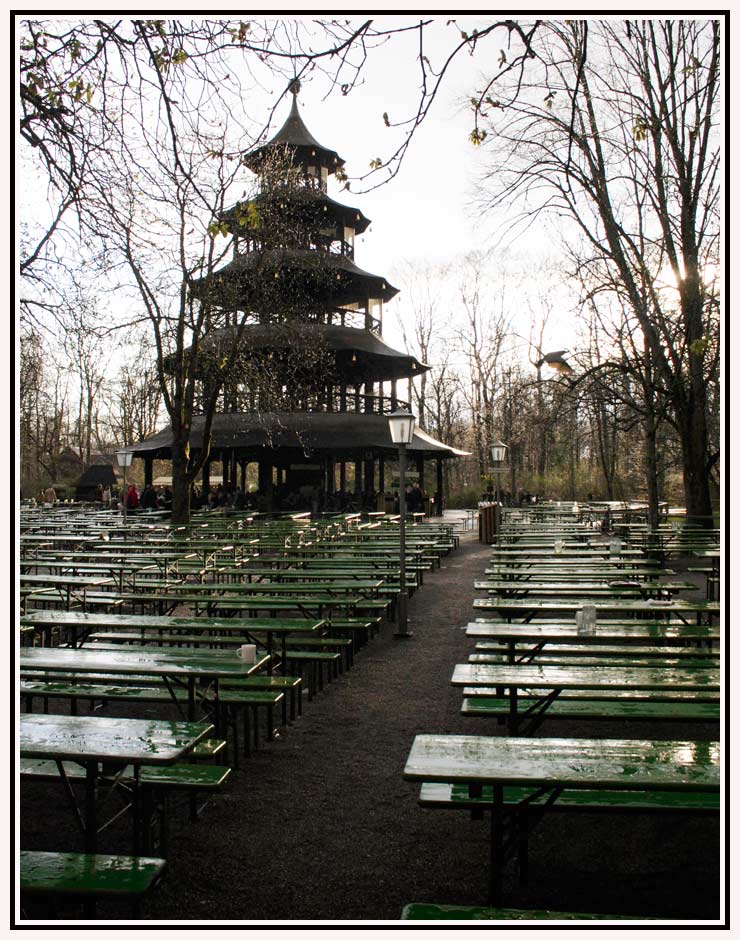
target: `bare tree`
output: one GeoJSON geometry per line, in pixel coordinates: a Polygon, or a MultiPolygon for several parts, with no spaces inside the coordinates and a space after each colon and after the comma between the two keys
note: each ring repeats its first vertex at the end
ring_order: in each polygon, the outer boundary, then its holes
{"type": "Polygon", "coordinates": [[[659,394],[666,396],[682,449],[685,497],[689,518],[711,525],[708,477],[718,455],[709,450],[707,387],[716,380],[714,353],[718,344],[716,298],[706,272],[716,265],[719,233],[719,144],[717,130],[719,99],[719,22],[686,20],[548,23],[529,76],[526,97],[519,86],[496,102],[484,106],[495,155],[489,177],[490,205],[524,204],[522,219],[529,222],[539,211],[555,211],[571,219],[591,247],[594,267],[605,269],[628,303],[643,335],[659,394]],[[666,268],[671,271],[678,289],[661,288],[666,268]]]}

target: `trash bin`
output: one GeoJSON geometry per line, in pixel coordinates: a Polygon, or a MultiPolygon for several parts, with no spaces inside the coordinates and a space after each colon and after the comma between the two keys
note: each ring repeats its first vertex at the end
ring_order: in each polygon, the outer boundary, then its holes
{"type": "Polygon", "coordinates": [[[500,517],[500,504],[493,502],[483,502],[479,504],[479,516],[478,520],[479,530],[479,541],[488,544],[493,544],[498,530],[500,517]]]}

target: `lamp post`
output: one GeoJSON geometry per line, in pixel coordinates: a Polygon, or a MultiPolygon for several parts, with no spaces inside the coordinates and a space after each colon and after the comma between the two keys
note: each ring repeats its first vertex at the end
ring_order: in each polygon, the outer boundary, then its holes
{"type": "Polygon", "coordinates": [[[390,433],[393,443],[397,445],[399,453],[399,504],[400,520],[399,524],[400,560],[399,596],[398,605],[398,630],[394,635],[398,638],[408,638],[414,635],[408,631],[406,576],[405,568],[406,564],[405,533],[406,518],[405,481],[406,457],[406,448],[413,440],[416,417],[407,411],[399,410],[388,415],[390,433]]]}
{"type": "Polygon", "coordinates": [[[119,450],[116,455],[119,467],[123,470],[123,521],[126,522],[127,515],[126,496],[126,469],[131,466],[133,458],[133,453],[125,450],[119,450]]]}
{"type": "Polygon", "coordinates": [[[500,502],[500,473],[506,457],[506,452],[509,447],[500,440],[490,446],[490,453],[492,462],[496,476],[496,502],[500,502]]]}

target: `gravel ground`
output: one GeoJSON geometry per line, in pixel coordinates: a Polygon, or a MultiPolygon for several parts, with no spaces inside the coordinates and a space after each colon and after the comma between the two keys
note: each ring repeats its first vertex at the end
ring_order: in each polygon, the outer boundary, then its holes
{"type": "MultiPolygon", "coordinates": [[[[171,822],[169,870],[162,884],[144,904],[144,918],[153,921],[394,921],[408,901],[471,904],[486,903],[488,824],[459,812],[418,808],[416,787],[401,778],[413,737],[419,732],[503,733],[485,720],[460,717],[461,691],[448,683],[454,663],[465,661],[472,645],[463,631],[472,613],[473,579],[482,575],[490,551],[469,533],[409,601],[411,640],[395,639],[391,624],[356,657],[355,666],[304,706],[304,717],[242,763],[226,793],[211,802],[197,824],[186,823],[182,813],[171,822]]],[[[627,914],[663,919],[715,919],[720,917],[720,830],[717,818],[550,814],[531,835],[529,881],[520,886],[510,865],[505,880],[505,904],[510,907],[627,914]]],[[[80,836],[71,828],[58,791],[36,784],[22,789],[21,847],[69,850],[78,846],[80,836]],[[52,791],[60,810],[49,809],[52,791]]],[[[542,735],[623,737],[662,736],[644,724],[550,722],[539,731],[542,735]]],[[[696,726],[670,728],[670,737],[711,737],[711,727],[696,726]]],[[[131,916],[109,904],[98,916],[113,919],[131,916]]],[[[122,833],[111,832],[106,839],[120,851],[122,833]]],[[[46,909],[28,916],[51,918],[46,909]]]]}

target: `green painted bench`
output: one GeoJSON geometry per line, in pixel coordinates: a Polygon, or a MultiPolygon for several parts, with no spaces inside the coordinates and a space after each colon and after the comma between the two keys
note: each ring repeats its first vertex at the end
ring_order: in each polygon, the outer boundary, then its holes
{"type": "Polygon", "coordinates": [[[368,641],[380,632],[381,617],[362,617],[348,618],[330,617],[327,621],[333,635],[342,635],[346,633],[352,636],[356,641],[356,647],[368,641]]]}
{"type": "MultiPolygon", "coordinates": [[[[672,812],[705,814],[720,812],[720,798],[717,792],[640,791],[587,789],[564,789],[554,803],[548,805],[549,811],[626,812],[672,812]]],[[[478,795],[470,796],[468,785],[430,782],[420,785],[419,804],[423,807],[470,810],[483,810],[489,808],[493,799],[493,787],[483,785],[478,795]]],[[[547,800],[547,791],[539,791],[530,787],[505,786],[503,792],[504,804],[512,807],[533,808],[544,806],[547,800]]]]}
{"type": "Polygon", "coordinates": [[[317,651],[321,650],[336,651],[343,655],[344,659],[340,656],[339,664],[340,670],[351,667],[353,663],[353,641],[351,637],[309,636],[311,637],[288,636],[285,641],[288,651],[297,650],[317,651]]]}
{"type": "Polygon", "coordinates": [[[326,678],[328,682],[338,677],[341,654],[329,651],[315,650],[294,650],[286,650],[286,666],[292,671],[296,671],[302,678],[307,672],[308,676],[307,688],[309,701],[313,698],[317,691],[322,691],[324,683],[324,666],[326,666],[326,678]]]}
{"type": "Polygon", "coordinates": [[[122,898],[133,899],[137,906],[145,894],[153,888],[160,879],[166,867],[166,861],[160,858],[113,855],[84,854],[20,850],[20,889],[22,897],[46,896],[79,898],[84,901],[84,912],[86,916],[94,916],[95,903],[98,899],[122,898]]]}
{"type": "MultiPolygon", "coordinates": [[[[503,806],[514,814],[518,845],[519,878],[525,882],[527,873],[529,834],[546,812],[631,813],[668,813],[710,815],[720,813],[720,792],[642,790],[638,791],[597,789],[562,789],[554,801],[551,789],[520,786],[503,786],[503,806]]],[[[467,784],[425,782],[420,787],[419,804],[427,808],[467,810],[473,819],[481,819],[485,810],[490,810],[493,802],[493,786],[480,784],[471,791],[467,784]]]]}
{"type": "MultiPolygon", "coordinates": [[[[681,722],[718,722],[720,717],[720,703],[685,701],[651,701],[647,699],[630,699],[626,697],[609,700],[580,697],[562,692],[548,706],[542,716],[547,719],[594,720],[639,720],[681,722]]],[[[464,698],[461,710],[462,715],[468,717],[494,717],[504,721],[509,715],[509,698],[481,698],[464,698]]],[[[522,717],[526,716],[526,709],[541,702],[545,703],[546,697],[526,696],[519,694],[518,705],[522,717]]]]}
{"type": "Polygon", "coordinates": [[[401,915],[401,920],[498,920],[502,921],[563,920],[647,920],[641,915],[632,916],[626,915],[568,913],[537,910],[528,911],[515,909],[469,906],[431,904],[427,903],[412,903],[405,906],[401,915]]]}
{"type": "Polygon", "coordinates": [[[283,711],[283,724],[288,724],[288,701],[290,706],[290,722],[302,715],[302,700],[303,680],[301,676],[291,675],[259,674],[239,679],[222,679],[220,684],[222,689],[266,690],[271,691],[281,691],[287,694],[288,700],[284,697],[282,701],[283,711]]]}

